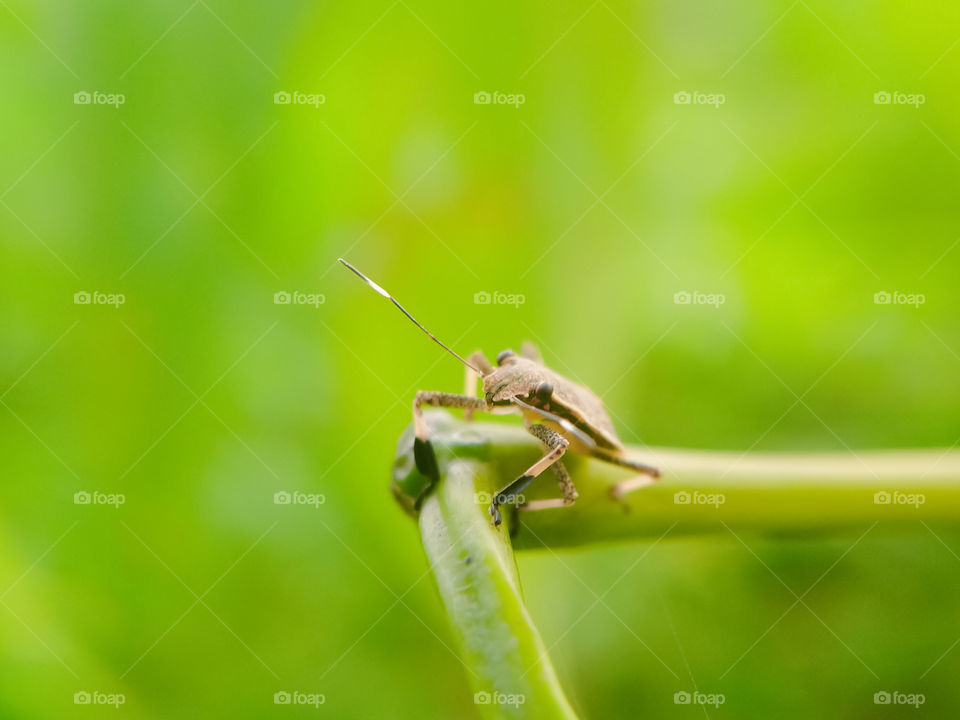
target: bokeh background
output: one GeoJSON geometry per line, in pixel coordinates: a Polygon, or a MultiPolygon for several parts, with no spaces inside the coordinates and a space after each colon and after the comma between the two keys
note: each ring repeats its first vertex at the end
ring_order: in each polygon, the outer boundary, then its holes
{"type": "MultiPolygon", "coordinates": [[[[461,353],[538,341],[549,363],[603,393],[625,442],[672,446],[768,450],[951,447],[960,437],[958,238],[960,8],[948,3],[633,3],[620,0],[468,6],[420,0],[369,2],[89,2],[3,0],[0,9],[0,204],[2,335],[0,358],[0,716],[6,718],[121,717],[470,717],[475,708],[412,523],[387,493],[391,457],[416,388],[460,390],[463,370],[335,262],[343,254],[375,277],[461,353]],[[124,693],[124,707],[77,707],[74,692],[124,693]],[[324,694],[320,709],[273,705],[282,690],[324,694]],[[74,504],[78,491],[124,494],[123,506],[74,504]],[[275,505],[278,491],[324,495],[323,505],[275,505]],[[74,304],[77,292],[123,294],[123,305],[74,304]],[[477,92],[523,94],[523,104],[475,104],[477,92]],[[323,95],[323,104],[275,104],[276,92],[323,95]],[[323,304],[275,304],[277,292],[323,295],[323,304]],[[73,103],[83,92],[124,95],[123,105],[73,103]],[[923,104],[875,103],[877,92],[922,94],[923,104]],[[482,292],[524,295],[522,305],[475,303],[482,292]],[[875,303],[883,292],[923,295],[923,304],[875,303]],[[682,292],[723,296],[723,304],[677,304],[682,292]]],[[[826,540],[714,537],[519,557],[526,596],[572,701],[583,717],[875,718],[878,690],[925,694],[924,707],[881,707],[889,717],[956,717],[960,663],[960,532],[918,525],[913,535],[859,534],[826,540]],[[724,693],[720,709],[674,705],[675,691],[724,693]]]]}

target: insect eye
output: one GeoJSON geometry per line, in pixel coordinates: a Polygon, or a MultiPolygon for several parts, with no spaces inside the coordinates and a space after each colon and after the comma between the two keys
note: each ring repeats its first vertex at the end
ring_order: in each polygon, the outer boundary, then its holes
{"type": "Polygon", "coordinates": [[[542,382],[537,387],[535,392],[537,399],[544,403],[550,402],[554,389],[552,384],[548,382],[542,382]]]}
{"type": "Polygon", "coordinates": [[[507,359],[515,356],[515,352],[509,349],[505,349],[498,354],[496,359],[498,366],[502,366],[507,359]]]}

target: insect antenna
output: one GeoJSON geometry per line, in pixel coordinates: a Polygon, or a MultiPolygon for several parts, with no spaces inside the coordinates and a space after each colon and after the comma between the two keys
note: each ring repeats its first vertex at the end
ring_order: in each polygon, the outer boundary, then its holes
{"type": "Polygon", "coordinates": [[[351,264],[342,258],[338,258],[340,262],[364,281],[379,294],[389,300],[409,319],[435,342],[465,365],[473,370],[483,377],[484,374],[482,371],[466,360],[453,350],[442,342],[417,320],[395,299],[383,288],[361,272],[351,264]]]}

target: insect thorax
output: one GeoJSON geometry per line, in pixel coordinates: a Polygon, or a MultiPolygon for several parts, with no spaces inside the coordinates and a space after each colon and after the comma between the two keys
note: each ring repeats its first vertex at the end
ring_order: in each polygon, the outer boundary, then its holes
{"type": "Polygon", "coordinates": [[[534,406],[553,413],[570,422],[595,440],[600,447],[616,450],[622,447],[610,419],[599,398],[585,387],[569,380],[543,365],[528,359],[514,356],[483,379],[483,388],[488,403],[501,406],[508,405],[514,397],[534,406]],[[554,387],[550,402],[542,403],[536,396],[537,388],[544,382],[549,383],[554,387]]]}

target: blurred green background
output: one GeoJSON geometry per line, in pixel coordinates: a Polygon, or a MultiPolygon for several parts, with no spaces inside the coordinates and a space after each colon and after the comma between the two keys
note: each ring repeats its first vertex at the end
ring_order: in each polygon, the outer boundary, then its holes
{"type": "MultiPolygon", "coordinates": [[[[743,450],[950,447],[959,439],[960,104],[956,94],[960,8],[950,3],[630,3],[617,0],[472,6],[408,0],[367,3],[89,2],[3,0],[0,9],[0,207],[2,323],[0,538],[0,716],[5,718],[120,717],[470,717],[473,700],[412,524],[387,493],[390,460],[416,388],[460,391],[463,370],[335,262],[343,254],[369,273],[462,353],[539,342],[549,364],[602,392],[626,443],[743,450]],[[124,707],[76,707],[74,692],[124,693],[124,707]],[[272,696],[282,691],[324,694],[321,708],[275,706],[272,696]],[[323,494],[321,506],[273,504],[277,491],[323,494]],[[124,494],[123,506],[73,503],[78,491],[124,494]],[[123,293],[123,305],[74,304],[77,292],[123,293]],[[523,305],[475,304],[476,292],[522,293],[523,305]],[[474,104],[476,92],[524,94],[523,105],[474,104]],[[76,92],[124,95],[123,105],[74,104],[76,92]],[[275,104],[276,92],[323,94],[323,104],[275,104]],[[275,304],[277,292],[324,295],[322,305],[275,304]],[[875,103],[877,92],[923,94],[923,105],[875,103]],[[882,292],[924,295],[923,305],[875,303],[882,292]],[[723,94],[723,104],[676,103],[679,92],[723,94]],[[721,305],[675,303],[681,292],[724,295],[721,305]]],[[[884,707],[885,717],[955,717],[958,705],[960,532],[921,525],[911,537],[870,534],[817,541],[716,537],[520,557],[526,596],[573,704],[584,717],[872,718],[876,691],[924,693],[924,707],[884,707]],[[698,690],[727,697],[720,709],[674,705],[674,692],[698,690]]]]}

